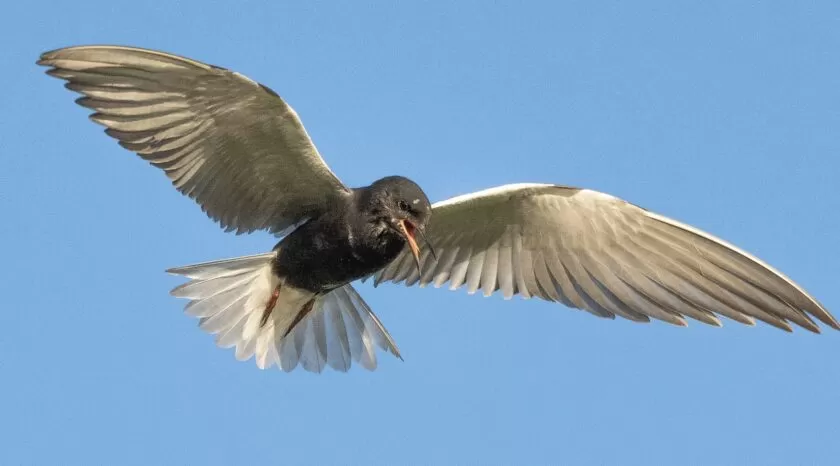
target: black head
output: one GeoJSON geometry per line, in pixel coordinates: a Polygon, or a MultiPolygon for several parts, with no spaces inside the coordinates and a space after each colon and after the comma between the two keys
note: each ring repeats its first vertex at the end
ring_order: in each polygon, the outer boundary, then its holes
{"type": "Polygon", "coordinates": [[[389,176],[376,181],[369,186],[369,206],[383,214],[389,214],[392,218],[410,220],[415,228],[424,228],[431,214],[431,206],[427,197],[420,187],[408,178],[397,176],[389,176]]]}
{"type": "Polygon", "coordinates": [[[404,177],[396,176],[390,176],[378,180],[362,190],[362,207],[368,215],[371,221],[377,222],[399,234],[406,240],[419,266],[419,250],[415,237],[418,233],[434,255],[434,252],[425,237],[425,230],[432,213],[431,204],[422,189],[414,182],[404,177]]]}

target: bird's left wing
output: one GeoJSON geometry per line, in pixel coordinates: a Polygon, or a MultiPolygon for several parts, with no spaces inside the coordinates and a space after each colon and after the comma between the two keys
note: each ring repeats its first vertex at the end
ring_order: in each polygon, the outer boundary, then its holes
{"type": "Polygon", "coordinates": [[[838,330],[840,325],[828,311],[789,278],[751,255],[704,232],[646,210],[609,195],[589,190],[550,185],[525,184],[503,186],[435,203],[426,233],[437,254],[436,260],[426,248],[421,255],[422,275],[417,272],[412,256],[405,251],[374,277],[377,285],[385,280],[438,287],[449,281],[450,290],[466,285],[469,294],[481,290],[486,297],[498,289],[507,299],[516,294],[527,298],[533,296],[585,310],[599,316],[613,319],[616,315],[635,321],[649,322],[650,317],[678,325],[686,325],[685,316],[713,325],[721,325],[716,313],[752,326],[755,318],[790,332],[792,322],[814,332],[820,331],[811,316],[838,330]]]}
{"type": "Polygon", "coordinates": [[[294,110],[270,89],[238,73],[183,57],[153,50],[116,46],[78,46],[43,53],[38,63],[51,68],[46,73],[67,81],[66,88],[85,95],[76,102],[95,111],[91,119],[105,126],[107,134],[118,140],[120,144],[164,171],[178,190],[196,201],[207,214],[229,231],[246,232],[263,229],[280,233],[326,210],[330,204],[349,192],[323,161],[294,110]]]}

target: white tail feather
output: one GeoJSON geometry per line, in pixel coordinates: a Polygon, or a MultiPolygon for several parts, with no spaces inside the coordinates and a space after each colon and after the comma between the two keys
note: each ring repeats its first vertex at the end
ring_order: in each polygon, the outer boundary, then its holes
{"type": "Polygon", "coordinates": [[[316,298],[311,311],[283,338],[284,334],[304,305],[315,297],[312,293],[283,285],[273,272],[271,264],[276,252],[217,261],[174,268],[166,272],[188,277],[192,280],[173,289],[171,295],[191,300],[184,309],[187,314],[199,318],[199,328],[216,336],[217,345],[224,348],[235,347],[236,359],[246,360],[254,356],[258,367],[262,369],[275,365],[287,372],[300,365],[307,371],[320,372],[328,365],[337,371],[347,371],[354,361],[369,370],[375,369],[377,364],[375,346],[401,357],[390,335],[357,292],[348,284],[316,298]],[[279,284],[281,288],[275,305],[267,322],[260,326],[264,311],[274,290],[279,284]]]}

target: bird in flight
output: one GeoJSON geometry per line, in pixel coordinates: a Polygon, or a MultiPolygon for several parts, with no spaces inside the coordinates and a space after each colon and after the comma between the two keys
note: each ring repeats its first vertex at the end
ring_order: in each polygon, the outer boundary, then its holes
{"type": "Polygon", "coordinates": [[[612,319],[617,316],[641,323],[654,319],[685,327],[688,318],[721,327],[720,315],[751,326],[757,319],[789,332],[794,324],[818,333],[817,321],[838,330],[838,321],[800,286],[761,260],[709,234],[601,192],[551,184],[511,184],[431,203],[419,185],[404,177],[390,176],[356,189],[344,185],[326,165],[295,112],[275,91],[234,71],[163,52],[122,46],[77,46],[43,53],[37,63],[49,67],[47,74],[65,80],[67,88],[83,95],[75,102],[95,112],[90,117],[121,145],[164,171],[178,191],[191,198],[227,231],[242,233],[265,230],[281,238],[270,253],[173,268],[167,271],[190,279],[170,293],[189,300],[184,312],[199,319],[199,328],[216,336],[219,347],[234,347],[237,360],[254,359],[259,369],[275,366],[289,372],[299,365],[308,371],[320,372],[327,366],[346,372],[354,362],[372,371],[377,366],[376,347],[401,357],[394,340],[351,283],[360,279],[456,289],[464,287],[471,294],[536,297],[612,319]]]}

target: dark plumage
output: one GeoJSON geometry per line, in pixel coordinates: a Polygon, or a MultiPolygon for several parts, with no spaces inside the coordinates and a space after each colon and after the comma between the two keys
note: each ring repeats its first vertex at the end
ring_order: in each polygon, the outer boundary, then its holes
{"type": "Polygon", "coordinates": [[[323,293],[376,272],[392,261],[407,245],[406,235],[398,224],[403,220],[410,229],[424,230],[431,213],[431,205],[422,189],[407,178],[394,176],[381,179],[366,187],[354,189],[344,200],[342,204],[307,222],[284,238],[275,248],[283,252],[276,257],[274,269],[278,276],[285,277],[287,284],[316,293],[323,293]]]}
{"type": "Polygon", "coordinates": [[[175,55],[129,47],[85,45],[43,53],[38,63],[49,67],[48,74],[67,81],[66,87],[84,95],[76,102],[95,112],[90,116],[124,147],[163,170],[178,190],[193,199],[226,230],[240,233],[265,230],[284,237],[270,253],[174,268],[168,271],[191,279],[171,292],[190,301],[184,310],[223,347],[235,347],[238,360],[253,358],[260,369],[276,365],[287,372],[300,365],[318,373],[327,365],[344,372],[355,362],[371,370],[376,367],[375,346],[400,356],[392,337],[350,283],[372,275],[377,285],[385,281],[441,286],[492,295],[538,297],[607,318],[621,317],[642,323],[654,319],[685,326],[688,318],[720,327],[720,315],[752,326],[757,319],[789,332],[795,325],[819,333],[817,321],[840,330],[837,320],[799,285],[761,260],[707,233],[606,194],[584,189],[544,184],[510,184],[431,204],[419,186],[404,177],[386,177],[364,188],[348,189],[327,167],[293,109],[272,90],[237,73],[175,55]]]}

